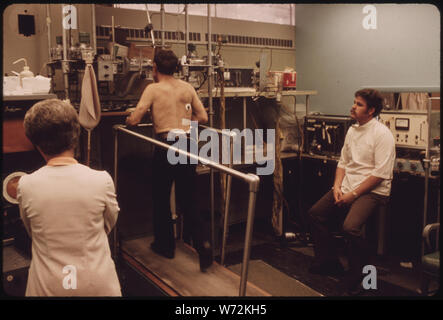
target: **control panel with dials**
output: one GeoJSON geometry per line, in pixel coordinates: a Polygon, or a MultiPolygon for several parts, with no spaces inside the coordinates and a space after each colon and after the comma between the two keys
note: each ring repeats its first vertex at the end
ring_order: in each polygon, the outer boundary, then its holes
{"type": "Polygon", "coordinates": [[[435,134],[439,135],[440,127],[440,113],[438,112],[432,113],[431,118],[431,127],[428,122],[427,114],[423,113],[390,112],[389,112],[381,112],[378,119],[387,126],[391,131],[394,137],[397,147],[406,147],[422,149],[426,149],[428,138],[428,130],[431,130],[431,138],[434,138],[435,134]]]}

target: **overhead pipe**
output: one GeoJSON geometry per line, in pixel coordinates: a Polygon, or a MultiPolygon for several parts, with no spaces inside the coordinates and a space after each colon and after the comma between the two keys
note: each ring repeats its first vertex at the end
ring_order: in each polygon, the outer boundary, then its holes
{"type": "MultiPolygon", "coordinates": [[[[152,24],[148,8],[148,6],[149,5],[145,4],[146,13],[147,15],[148,25],[152,25],[152,24]]],[[[151,27],[150,33],[152,42],[152,46],[155,48],[155,43],[154,32],[152,28],[151,27]]]]}

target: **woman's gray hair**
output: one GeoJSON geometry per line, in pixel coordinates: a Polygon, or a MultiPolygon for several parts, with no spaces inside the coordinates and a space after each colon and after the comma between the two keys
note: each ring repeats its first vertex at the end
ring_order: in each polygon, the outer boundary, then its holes
{"type": "Polygon", "coordinates": [[[77,113],[73,106],[69,103],[58,99],[47,99],[34,104],[26,113],[24,120],[25,133],[31,142],[37,146],[47,155],[56,155],[70,149],[74,149],[78,142],[80,131],[80,126],[77,113]]]}

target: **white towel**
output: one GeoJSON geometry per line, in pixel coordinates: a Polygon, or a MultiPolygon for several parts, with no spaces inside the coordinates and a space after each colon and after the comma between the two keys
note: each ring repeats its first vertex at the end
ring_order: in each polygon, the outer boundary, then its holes
{"type": "Polygon", "coordinates": [[[87,64],[84,75],[82,84],[81,93],[82,94],[81,99],[79,114],[79,121],[82,126],[87,130],[91,130],[97,126],[100,120],[101,114],[101,109],[96,79],[94,70],[91,64],[87,64]]]}
{"type": "Polygon", "coordinates": [[[402,103],[402,106],[404,110],[427,110],[428,101],[429,97],[428,93],[416,92],[412,92],[410,93],[402,93],[400,94],[402,103]]]}

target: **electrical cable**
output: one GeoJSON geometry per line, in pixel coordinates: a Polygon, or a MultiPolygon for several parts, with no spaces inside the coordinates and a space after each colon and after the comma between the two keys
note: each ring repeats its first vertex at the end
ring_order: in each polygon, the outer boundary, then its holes
{"type": "Polygon", "coordinates": [[[200,90],[200,89],[204,84],[207,80],[208,78],[206,74],[207,73],[202,73],[204,78],[203,82],[202,82],[198,88],[197,87],[196,91],[200,90]]]}
{"type": "Polygon", "coordinates": [[[272,48],[270,48],[270,62],[268,70],[268,73],[271,69],[272,63],[272,48]]]}

